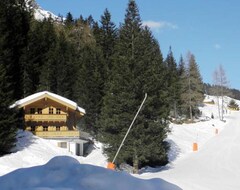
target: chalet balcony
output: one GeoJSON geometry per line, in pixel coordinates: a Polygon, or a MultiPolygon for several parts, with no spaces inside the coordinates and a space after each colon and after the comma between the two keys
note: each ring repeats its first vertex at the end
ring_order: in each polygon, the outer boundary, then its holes
{"type": "Polygon", "coordinates": [[[37,131],[31,132],[34,134],[40,137],[45,138],[79,138],[80,136],[80,132],[77,130],[73,130],[69,131],[37,131]]]}
{"type": "Polygon", "coordinates": [[[45,121],[53,122],[55,121],[62,122],[66,122],[67,120],[67,114],[25,114],[25,122],[30,121],[34,121],[38,122],[45,121]]]}

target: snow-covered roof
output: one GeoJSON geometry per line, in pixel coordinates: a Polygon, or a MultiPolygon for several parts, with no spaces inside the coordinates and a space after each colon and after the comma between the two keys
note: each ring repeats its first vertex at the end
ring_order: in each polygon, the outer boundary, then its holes
{"type": "Polygon", "coordinates": [[[44,92],[39,92],[26,97],[17,101],[12,105],[11,104],[10,108],[19,107],[19,108],[24,107],[24,106],[34,102],[41,99],[45,97],[47,97],[51,99],[57,100],[62,103],[69,106],[78,111],[84,114],[86,113],[84,109],[78,106],[77,103],[70,100],[66,98],[61,96],[47,91],[42,91],[44,92]]]}

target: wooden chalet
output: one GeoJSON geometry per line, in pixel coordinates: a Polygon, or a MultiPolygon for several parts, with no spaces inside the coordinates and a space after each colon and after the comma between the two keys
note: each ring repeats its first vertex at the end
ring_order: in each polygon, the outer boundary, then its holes
{"type": "Polygon", "coordinates": [[[84,116],[85,110],[77,105],[78,104],[68,99],[53,93],[47,91],[43,91],[29,96],[20,100],[16,102],[10,107],[16,107],[24,109],[24,121],[26,130],[30,131],[37,136],[44,138],[80,138],[80,132],[77,127],[77,124],[80,118],[84,116]]]}

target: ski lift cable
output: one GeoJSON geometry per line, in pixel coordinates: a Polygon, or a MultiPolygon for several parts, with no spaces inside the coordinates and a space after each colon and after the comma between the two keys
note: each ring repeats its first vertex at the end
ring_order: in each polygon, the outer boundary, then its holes
{"type": "Polygon", "coordinates": [[[125,140],[129,133],[138,115],[147,97],[147,93],[145,93],[145,96],[136,114],[133,120],[132,121],[132,122],[129,127],[127,132],[124,137],[121,143],[115,156],[112,162],[113,163],[114,163],[123,145],[125,140]]]}

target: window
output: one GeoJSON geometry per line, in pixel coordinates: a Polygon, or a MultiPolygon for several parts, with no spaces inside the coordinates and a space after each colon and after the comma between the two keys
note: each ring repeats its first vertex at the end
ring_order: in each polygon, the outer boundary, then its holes
{"type": "Polygon", "coordinates": [[[43,131],[48,131],[48,126],[43,126],[43,131]]]}
{"type": "Polygon", "coordinates": [[[56,126],[56,131],[60,131],[60,126],[56,126]]]}
{"type": "Polygon", "coordinates": [[[67,148],[67,142],[59,142],[58,145],[59,147],[63,148],[67,148]]]}
{"type": "Polygon", "coordinates": [[[53,108],[49,108],[49,114],[53,114],[53,108]]]}
{"type": "Polygon", "coordinates": [[[30,108],[30,114],[35,114],[35,108],[30,108]]]}
{"type": "Polygon", "coordinates": [[[59,108],[56,109],[56,114],[61,114],[61,109],[59,108]]]}
{"type": "Polygon", "coordinates": [[[38,108],[38,114],[42,114],[42,108],[38,108]]]}
{"type": "Polygon", "coordinates": [[[35,130],[35,126],[31,126],[31,131],[34,132],[35,130]]]}

